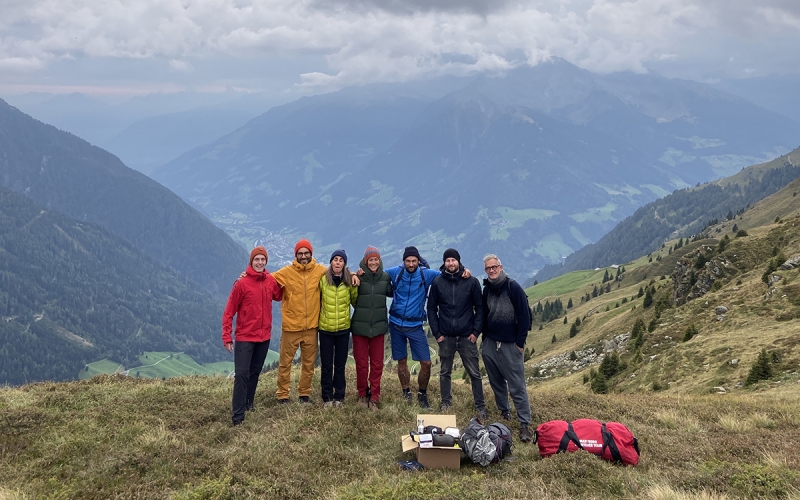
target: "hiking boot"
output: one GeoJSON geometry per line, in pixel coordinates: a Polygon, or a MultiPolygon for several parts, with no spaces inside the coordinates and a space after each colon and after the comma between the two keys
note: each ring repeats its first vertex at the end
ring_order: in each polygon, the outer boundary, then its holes
{"type": "Polygon", "coordinates": [[[487,410],[483,409],[479,409],[476,415],[478,419],[482,422],[484,422],[488,420],[487,410]]]}
{"type": "Polygon", "coordinates": [[[440,412],[441,414],[445,414],[449,412],[451,408],[450,404],[442,403],[440,408],[440,412]]]}
{"type": "Polygon", "coordinates": [[[378,411],[379,409],[379,400],[375,399],[373,399],[369,401],[369,409],[373,411],[378,411]]]}
{"type": "Polygon", "coordinates": [[[239,426],[243,424],[243,420],[236,420],[232,422],[232,426],[235,427],[239,426]]]}
{"type": "Polygon", "coordinates": [[[288,398],[286,399],[278,399],[278,404],[282,405],[285,404],[287,404],[291,401],[288,398]]]}
{"type": "Polygon", "coordinates": [[[428,399],[427,393],[418,392],[417,398],[418,400],[419,406],[424,409],[431,409],[428,399]]]}
{"type": "Polygon", "coordinates": [[[507,412],[502,412],[501,415],[502,418],[507,421],[510,420],[510,412],[506,411],[507,412]]]}
{"type": "Polygon", "coordinates": [[[304,405],[311,405],[310,398],[309,396],[300,396],[299,398],[299,402],[304,405]]]}
{"type": "Polygon", "coordinates": [[[532,441],[532,437],[531,433],[527,424],[521,424],[520,429],[520,441],[524,443],[528,443],[532,441]]]}
{"type": "Polygon", "coordinates": [[[333,403],[333,407],[337,409],[341,409],[343,406],[343,402],[338,400],[335,400],[333,403]]]}
{"type": "Polygon", "coordinates": [[[366,396],[362,396],[358,398],[358,406],[367,409],[369,408],[369,400],[366,396]]]}
{"type": "Polygon", "coordinates": [[[410,391],[403,391],[403,396],[404,400],[408,403],[412,403],[413,399],[411,394],[410,391]]]}
{"type": "Polygon", "coordinates": [[[333,404],[333,402],[331,401],[325,401],[323,404],[323,408],[332,408],[333,404]]]}

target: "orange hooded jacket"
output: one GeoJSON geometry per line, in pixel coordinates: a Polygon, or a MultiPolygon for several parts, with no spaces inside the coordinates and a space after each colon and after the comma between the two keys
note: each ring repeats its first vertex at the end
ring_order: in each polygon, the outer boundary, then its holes
{"type": "Polygon", "coordinates": [[[318,328],[320,312],[320,291],[319,284],[321,277],[325,274],[327,267],[312,258],[309,264],[303,265],[296,260],[272,274],[278,283],[283,287],[282,310],[282,327],[283,331],[295,332],[318,328]]]}

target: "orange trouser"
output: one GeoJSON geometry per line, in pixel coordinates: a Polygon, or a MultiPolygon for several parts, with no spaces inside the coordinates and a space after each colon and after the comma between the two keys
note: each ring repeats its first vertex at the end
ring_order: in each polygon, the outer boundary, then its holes
{"type": "Polygon", "coordinates": [[[311,396],[311,385],[318,348],[317,328],[305,330],[291,332],[283,331],[280,343],[280,353],[276,395],[278,399],[289,399],[290,390],[291,365],[298,348],[300,348],[301,356],[301,374],[298,386],[298,396],[311,396]]]}

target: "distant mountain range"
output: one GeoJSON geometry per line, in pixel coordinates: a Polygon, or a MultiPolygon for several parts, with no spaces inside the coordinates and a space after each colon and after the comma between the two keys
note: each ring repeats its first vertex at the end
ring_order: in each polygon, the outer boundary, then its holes
{"type": "Polygon", "coordinates": [[[74,220],[59,212],[44,208],[21,194],[0,187],[0,362],[0,384],[18,384],[41,380],[74,380],[87,363],[106,357],[129,366],[137,364],[137,354],[146,351],[183,351],[200,361],[227,359],[219,341],[222,304],[190,280],[145,254],[130,243],[97,224],[74,220]]]}
{"type": "Polygon", "coordinates": [[[489,251],[500,255],[509,272],[523,279],[602,236],[641,205],[679,189],[738,172],[744,166],[768,160],[793,149],[800,143],[800,123],[704,84],[649,75],[623,74],[597,75],[557,59],[537,66],[519,68],[501,76],[464,80],[444,95],[405,91],[402,86],[353,88],[326,95],[305,98],[270,110],[225,137],[183,155],[152,173],[154,178],[184,198],[242,243],[264,242],[277,259],[270,259],[276,266],[291,259],[295,238],[310,236],[322,260],[337,246],[358,253],[368,244],[378,245],[390,261],[398,260],[403,247],[415,243],[434,264],[449,245],[460,249],[466,265],[479,270],[481,257],[489,251]]]}
{"type": "Polygon", "coordinates": [[[0,100],[0,185],[26,195],[47,210],[57,210],[81,222],[91,222],[101,224],[146,254],[194,281],[217,297],[226,296],[234,279],[247,263],[246,250],[170,191],[144,175],[125,166],[117,157],[74,136],[38,121],[0,100]]]}

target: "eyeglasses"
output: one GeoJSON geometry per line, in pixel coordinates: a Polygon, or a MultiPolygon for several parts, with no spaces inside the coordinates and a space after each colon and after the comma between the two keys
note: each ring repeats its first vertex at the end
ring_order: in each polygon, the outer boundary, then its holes
{"type": "Polygon", "coordinates": [[[485,267],[485,271],[488,273],[489,272],[493,272],[501,267],[501,265],[492,265],[494,266],[489,266],[485,267]]]}
{"type": "Polygon", "coordinates": [[[311,252],[298,252],[296,255],[299,257],[304,257],[313,255],[311,253],[311,252]]]}

